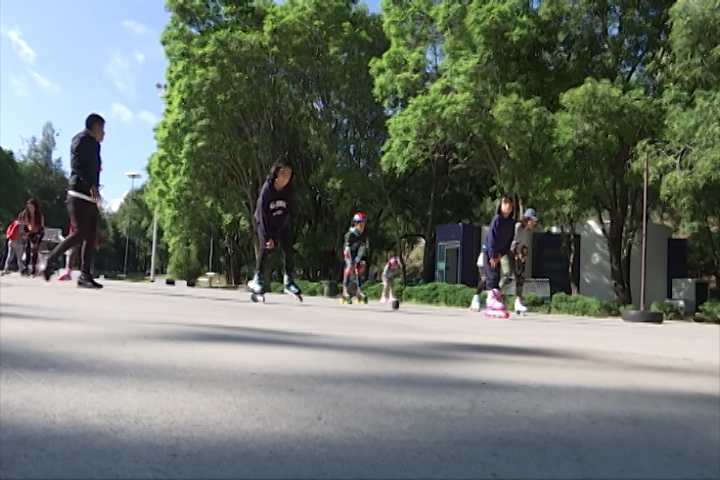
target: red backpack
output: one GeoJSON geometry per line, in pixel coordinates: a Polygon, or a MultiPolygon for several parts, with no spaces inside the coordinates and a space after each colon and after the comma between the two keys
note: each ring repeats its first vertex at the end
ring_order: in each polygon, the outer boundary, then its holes
{"type": "Polygon", "coordinates": [[[19,225],[21,224],[16,220],[7,227],[6,232],[6,238],[12,241],[16,241],[20,239],[19,225]]]}

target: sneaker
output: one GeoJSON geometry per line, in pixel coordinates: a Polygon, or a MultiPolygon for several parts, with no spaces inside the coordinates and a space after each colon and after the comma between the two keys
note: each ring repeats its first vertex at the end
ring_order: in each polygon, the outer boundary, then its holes
{"type": "Polygon", "coordinates": [[[95,281],[92,277],[88,275],[82,274],[78,280],[77,285],[78,287],[98,289],[102,289],[103,285],[95,281]]]}
{"type": "Polygon", "coordinates": [[[264,286],[263,284],[262,277],[258,274],[256,274],[253,278],[247,285],[253,292],[257,294],[261,294],[264,290],[264,286]]]}
{"type": "Polygon", "coordinates": [[[72,272],[70,269],[66,269],[58,278],[59,281],[68,281],[72,279],[72,272]]]}
{"type": "Polygon", "coordinates": [[[46,266],[46,268],[41,272],[41,276],[47,281],[50,281],[52,277],[55,272],[54,271],[51,266],[46,266]]]}
{"type": "Polygon", "coordinates": [[[387,299],[384,297],[382,297],[379,301],[379,303],[385,303],[389,302],[389,299],[387,299]]]}
{"type": "Polygon", "coordinates": [[[514,309],[516,313],[526,313],[528,310],[528,308],[522,304],[521,298],[517,297],[516,296],[515,302],[514,309]]]}

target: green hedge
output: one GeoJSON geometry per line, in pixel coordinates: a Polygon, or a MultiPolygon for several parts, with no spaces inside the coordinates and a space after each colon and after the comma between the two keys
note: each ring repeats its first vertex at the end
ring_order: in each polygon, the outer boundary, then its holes
{"type": "MultiPolygon", "coordinates": [[[[569,295],[562,293],[557,293],[550,299],[541,298],[535,295],[524,295],[524,303],[531,312],[552,313],[579,316],[601,317],[618,316],[626,307],[621,306],[615,302],[606,302],[580,295],[569,295]]],[[[477,289],[468,286],[439,283],[430,283],[416,286],[396,286],[396,293],[402,302],[468,308],[477,289]]],[[[305,296],[324,296],[325,288],[324,282],[296,281],[305,296]]],[[[382,289],[382,283],[367,283],[363,289],[370,299],[379,300],[382,289]]],[[[271,285],[271,291],[279,293],[283,291],[282,284],[274,281],[271,285]]],[[[514,297],[508,295],[505,299],[506,304],[511,311],[514,307],[514,297]]],[[[485,302],[485,292],[481,296],[485,302]]]]}
{"type": "Polygon", "coordinates": [[[691,317],[685,317],[674,305],[663,302],[654,302],[651,306],[651,311],[663,313],[665,320],[685,320],[703,323],[709,323],[720,324],[720,300],[715,299],[711,299],[700,306],[697,313],[691,317]]]}
{"type": "Polygon", "coordinates": [[[696,314],[694,319],[697,321],[720,324],[720,299],[711,299],[706,302],[699,307],[699,312],[696,314]]]}

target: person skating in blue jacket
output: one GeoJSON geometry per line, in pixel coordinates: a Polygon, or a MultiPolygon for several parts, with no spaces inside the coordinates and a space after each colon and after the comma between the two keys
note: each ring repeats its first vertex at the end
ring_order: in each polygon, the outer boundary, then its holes
{"type": "MultiPolygon", "coordinates": [[[[508,255],[511,249],[515,233],[514,204],[514,198],[511,194],[502,197],[495,216],[491,222],[483,253],[483,269],[485,280],[483,285],[478,285],[478,290],[472,301],[471,310],[480,311],[480,294],[483,286],[489,293],[495,289],[501,290],[504,285],[509,282],[510,274],[508,255]]],[[[488,294],[488,299],[492,298],[488,294]]]]}

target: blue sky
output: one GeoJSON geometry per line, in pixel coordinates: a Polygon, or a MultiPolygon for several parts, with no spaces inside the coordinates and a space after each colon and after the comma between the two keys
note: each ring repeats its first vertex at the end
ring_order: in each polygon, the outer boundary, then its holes
{"type": "Polygon", "coordinates": [[[85,117],[92,112],[99,112],[107,119],[106,138],[102,146],[103,168],[101,182],[104,186],[101,193],[107,202],[116,206],[131,186],[124,174],[128,171],[138,171],[146,177],[145,167],[148,157],[155,149],[153,127],[161,116],[162,106],[154,85],[163,81],[166,64],[159,37],[168,17],[162,0],[124,0],[120,2],[63,0],[59,1],[0,1],[0,127],[0,145],[15,151],[22,147],[22,138],[39,135],[44,122],[51,121],[59,132],[57,156],[62,157],[65,168],[69,170],[69,144],[73,136],[83,128],[85,117]]]}
{"type": "MultiPolygon", "coordinates": [[[[116,208],[131,186],[124,172],[137,171],[146,177],[145,167],[149,156],[155,151],[153,128],[162,114],[162,105],[154,85],[163,81],[166,64],[159,36],[168,18],[163,0],[82,1],[78,0],[9,0],[0,2],[0,146],[16,151],[22,148],[22,139],[40,135],[42,125],[50,120],[59,132],[57,156],[62,157],[65,169],[69,171],[69,146],[71,138],[82,129],[85,117],[92,112],[98,112],[106,118],[106,137],[102,147],[103,169],[101,180],[104,187],[101,193],[107,203],[116,208]]],[[[379,0],[365,2],[375,11],[379,10],[379,0]]]]}

